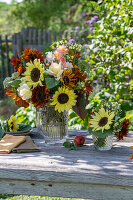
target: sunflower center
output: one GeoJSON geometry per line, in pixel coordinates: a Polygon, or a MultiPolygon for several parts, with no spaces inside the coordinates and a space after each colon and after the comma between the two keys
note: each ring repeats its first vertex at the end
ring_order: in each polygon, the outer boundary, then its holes
{"type": "Polygon", "coordinates": [[[69,81],[70,82],[68,77],[66,76],[64,76],[63,81],[64,79],[64,84],[67,85],[69,85],[69,81]]]}
{"type": "Polygon", "coordinates": [[[68,102],[69,98],[67,94],[65,93],[61,93],[58,97],[58,101],[60,104],[64,104],[68,102]]]}
{"type": "Polygon", "coordinates": [[[38,82],[40,77],[40,70],[38,68],[34,68],[31,72],[31,80],[34,82],[38,82]]]}
{"type": "Polygon", "coordinates": [[[101,126],[101,127],[106,125],[108,121],[108,118],[106,117],[102,117],[104,118],[101,118],[98,125],[101,126]]]}
{"type": "Polygon", "coordinates": [[[45,100],[46,95],[45,94],[43,91],[38,91],[37,96],[38,100],[42,100],[40,101],[45,100]]]}

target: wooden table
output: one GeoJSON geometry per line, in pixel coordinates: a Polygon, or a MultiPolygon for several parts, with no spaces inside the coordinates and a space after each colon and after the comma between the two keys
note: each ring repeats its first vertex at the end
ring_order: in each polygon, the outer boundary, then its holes
{"type": "MultiPolygon", "coordinates": [[[[86,136],[86,144],[82,147],[81,147],[76,151],[70,151],[62,146],[62,143],[58,143],[50,145],[49,144],[45,144],[43,139],[36,139],[36,135],[34,140],[37,145],[41,147],[41,152],[16,154],[14,153],[4,155],[0,154],[0,193],[17,194],[38,195],[62,197],[88,198],[102,200],[102,199],[107,200],[113,199],[114,200],[133,200],[133,163],[129,157],[133,150],[129,148],[133,143],[133,135],[131,134],[124,140],[119,142],[115,141],[112,150],[104,152],[99,152],[95,150],[92,141],[91,136],[86,136]]],[[[71,131],[70,134],[81,134],[86,135],[86,131],[71,131]]]]}

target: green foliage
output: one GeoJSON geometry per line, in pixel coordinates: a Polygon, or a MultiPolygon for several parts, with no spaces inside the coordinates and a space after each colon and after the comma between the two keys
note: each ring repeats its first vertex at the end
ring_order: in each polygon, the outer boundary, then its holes
{"type": "Polygon", "coordinates": [[[77,150],[77,146],[76,143],[67,141],[63,143],[63,146],[69,150],[77,150]]]}
{"type": "Polygon", "coordinates": [[[55,79],[56,78],[50,77],[46,77],[45,80],[47,87],[47,89],[50,89],[54,87],[60,83],[60,81],[55,79]]]}
{"type": "Polygon", "coordinates": [[[76,4],[78,4],[79,1],[75,0],[69,0],[65,1],[61,0],[46,0],[48,1],[40,0],[25,0],[20,3],[14,4],[12,7],[11,11],[11,15],[18,25],[20,27],[26,27],[30,26],[43,29],[43,28],[47,29],[51,27],[54,29],[59,30],[59,26],[61,29],[63,24],[64,27],[64,24],[68,24],[69,22],[66,21],[66,18],[68,18],[68,10],[73,6],[76,4]]]}
{"type": "MultiPolygon", "coordinates": [[[[97,4],[93,5],[94,10],[98,15],[100,19],[96,24],[95,22],[95,28],[92,35],[87,36],[89,37],[93,37],[92,43],[93,44],[89,45],[90,50],[90,54],[88,58],[90,61],[90,65],[93,76],[92,75],[92,80],[98,79],[102,84],[105,89],[103,96],[107,96],[105,94],[106,90],[110,94],[112,99],[129,99],[129,100],[133,99],[132,94],[132,90],[133,88],[131,78],[132,74],[133,50],[132,36],[133,38],[132,19],[133,19],[132,12],[132,4],[131,0],[122,1],[118,0],[108,1],[104,0],[102,4],[97,4]]],[[[91,2],[88,4],[92,6],[91,2]]]]}
{"type": "Polygon", "coordinates": [[[35,122],[36,116],[36,111],[34,107],[34,106],[31,105],[27,108],[19,108],[16,112],[16,116],[19,121],[19,123],[27,124],[31,126],[31,127],[35,127],[36,125],[36,120],[35,122]]]}

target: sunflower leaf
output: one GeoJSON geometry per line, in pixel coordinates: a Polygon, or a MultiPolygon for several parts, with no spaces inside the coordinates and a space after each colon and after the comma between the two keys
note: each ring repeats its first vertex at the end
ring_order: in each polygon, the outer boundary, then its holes
{"type": "Polygon", "coordinates": [[[109,135],[113,134],[114,131],[113,128],[108,129],[110,130],[104,130],[102,133],[102,130],[94,131],[92,131],[92,128],[89,128],[88,130],[90,134],[97,136],[101,138],[103,138],[109,135]]]}
{"type": "Polygon", "coordinates": [[[47,86],[47,90],[48,89],[54,88],[57,84],[58,85],[60,81],[55,79],[56,78],[46,77],[45,80],[47,86]]]}

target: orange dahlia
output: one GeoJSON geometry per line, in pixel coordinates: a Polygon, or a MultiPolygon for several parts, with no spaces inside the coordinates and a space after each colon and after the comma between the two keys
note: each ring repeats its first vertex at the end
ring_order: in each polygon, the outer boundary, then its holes
{"type": "Polygon", "coordinates": [[[117,136],[118,140],[122,140],[124,136],[125,137],[126,137],[128,132],[130,122],[128,121],[130,120],[125,118],[122,123],[121,129],[117,134],[117,136]]]}
{"type": "Polygon", "coordinates": [[[42,53],[40,52],[39,51],[39,50],[34,49],[34,51],[29,48],[29,47],[28,45],[22,53],[23,53],[23,59],[27,62],[33,61],[32,62],[36,59],[40,59],[40,62],[43,63],[44,63],[44,58],[42,53]]]}
{"type": "Polygon", "coordinates": [[[47,85],[41,86],[39,85],[32,90],[32,95],[31,99],[30,99],[34,106],[37,107],[43,107],[48,104],[48,100],[50,99],[49,92],[49,91],[46,86],[47,85]]]}
{"type": "Polygon", "coordinates": [[[68,70],[64,70],[63,74],[61,75],[61,79],[60,80],[64,85],[65,87],[70,89],[75,88],[76,84],[75,86],[75,79],[76,81],[75,77],[74,79],[75,75],[71,70],[72,69],[66,69],[68,70]]]}
{"type": "Polygon", "coordinates": [[[24,100],[20,97],[13,91],[6,88],[5,89],[6,91],[5,96],[10,96],[12,101],[13,100],[14,100],[16,105],[19,105],[21,107],[25,107],[26,109],[29,105],[29,103],[25,100],[24,100]]]}
{"type": "Polygon", "coordinates": [[[19,72],[19,74],[24,73],[25,72],[25,68],[23,68],[22,64],[21,57],[18,56],[18,53],[16,53],[16,58],[14,55],[13,57],[11,62],[10,62],[15,68],[14,67],[14,72],[19,72]],[[20,69],[21,69],[21,70],[20,71],[20,69]]]}

